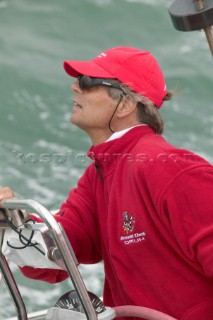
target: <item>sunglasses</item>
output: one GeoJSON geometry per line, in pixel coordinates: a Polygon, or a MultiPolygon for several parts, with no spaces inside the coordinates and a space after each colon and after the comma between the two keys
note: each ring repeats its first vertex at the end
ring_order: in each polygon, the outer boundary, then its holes
{"type": "Polygon", "coordinates": [[[111,88],[114,88],[120,90],[125,94],[124,90],[122,88],[119,84],[113,83],[108,80],[104,78],[95,78],[88,76],[84,75],[80,75],[78,78],[80,88],[83,90],[90,89],[91,87],[98,86],[103,86],[111,88]]]}

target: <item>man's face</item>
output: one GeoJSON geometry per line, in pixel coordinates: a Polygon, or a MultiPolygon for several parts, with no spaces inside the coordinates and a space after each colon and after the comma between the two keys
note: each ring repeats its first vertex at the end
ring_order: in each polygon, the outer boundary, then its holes
{"type": "Polygon", "coordinates": [[[88,133],[90,135],[91,132],[95,130],[100,132],[101,131],[109,131],[109,122],[111,117],[118,102],[118,101],[113,99],[108,95],[106,87],[97,86],[86,90],[82,90],[79,86],[78,79],[71,85],[71,89],[74,91],[74,95],[73,99],[74,105],[72,109],[71,122],[88,133]]]}

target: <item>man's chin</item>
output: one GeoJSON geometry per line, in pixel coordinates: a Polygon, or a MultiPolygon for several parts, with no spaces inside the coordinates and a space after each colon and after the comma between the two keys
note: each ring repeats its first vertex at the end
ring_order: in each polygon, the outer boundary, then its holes
{"type": "Polygon", "coordinates": [[[71,125],[72,124],[83,130],[84,130],[80,122],[76,119],[74,118],[76,117],[71,116],[70,123],[71,121],[71,125]]]}

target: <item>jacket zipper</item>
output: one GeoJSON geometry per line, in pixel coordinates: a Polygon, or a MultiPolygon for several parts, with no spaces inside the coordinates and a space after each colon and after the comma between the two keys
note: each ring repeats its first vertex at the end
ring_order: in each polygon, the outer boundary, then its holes
{"type": "MultiPolygon", "coordinates": [[[[119,280],[113,264],[111,260],[110,254],[109,253],[109,249],[108,251],[106,247],[105,251],[108,257],[108,259],[110,262],[111,268],[113,272],[114,276],[115,279],[118,287],[118,289],[120,293],[120,297],[123,302],[124,306],[125,305],[127,300],[128,300],[126,296],[121,287],[120,282],[119,280]]],[[[108,192],[106,184],[104,184],[104,177],[102,173],[101,169],[98,163],[95,160],[94,165],[97,171],[99,177],[104,185],[104,192],[106,197],[107,195],[107,202],[105,199],[105,207],[107,212],[108,210],[108,192]]],[[[107,236],[108,246],[109,244],[109,236],[107,231],[107,236]]]]}

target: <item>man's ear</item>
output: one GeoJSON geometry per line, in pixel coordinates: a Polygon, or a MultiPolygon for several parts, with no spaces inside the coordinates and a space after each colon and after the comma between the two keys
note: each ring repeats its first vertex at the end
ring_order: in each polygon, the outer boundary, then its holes
{"type": "Polygon", "coordinates": [[[137,104],[138,103],[134,101],[129,97],[124,96],[120,104],[116,114],[118,118],[122,118],[127,116],[135,112],[136,110],[137,104]]]}

